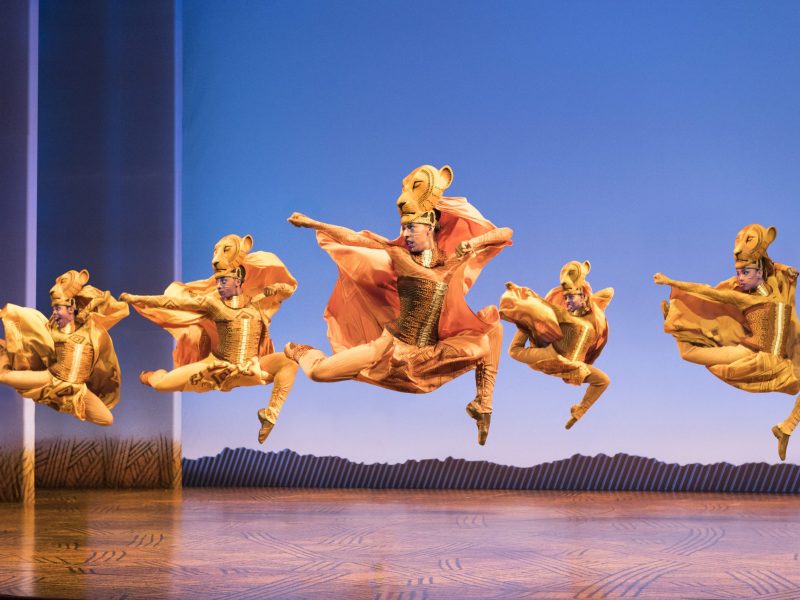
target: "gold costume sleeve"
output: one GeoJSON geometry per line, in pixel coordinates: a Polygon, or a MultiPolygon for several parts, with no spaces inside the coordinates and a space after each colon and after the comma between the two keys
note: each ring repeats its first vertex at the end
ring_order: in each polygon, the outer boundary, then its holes
{"type": "Polygon", "coordinates": [[[344,227],[327,224],[324,224],[316,230],[322,232],[336,242],[342,245],[380,250],[385,248],[388,244],[388,240],[378,235],[368,231],[357,232],[344,227]]]}
{"type": "Polygon", "coordinates": [[[492,246],[499,245],[506,245],[511,242],[513,234],[513,229],[506,227],[502,227],[491,230],[486,233],[469,240],[473,249],[477,252],[492,246]]]}
{"type": "Polygon", "coordinates": [[[128,295],[129,303],[137,307],[160,309],[165,309],[186,311],[194,313],[204,314],[210,311],[210,306],[206,297],[183,296],[173,295],[151,295],[153,296],[128,295]]]}
{"type": "Polygon", "coordinates": [[[31,308],[18,306],[13,304],[7,304],[0,312],[5,331],[6,349],[9,357],[10,365],[13,370],[42,370],[48,367],[55,359],[55,352],[53,340],[47,326],[49,320],[40,312],[31,308]]]}

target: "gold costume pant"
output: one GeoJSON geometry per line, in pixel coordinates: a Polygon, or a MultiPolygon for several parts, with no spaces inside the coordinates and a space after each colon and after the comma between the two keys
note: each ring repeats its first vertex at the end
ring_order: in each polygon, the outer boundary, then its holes
{"type": "Polygon", "coordinates": [[[298,364],[288,358],[281,352],[262,356],[259,361],[262,372],[270,373],[267,380],[271,380],[273,385],[269,403],[266,412],[266,417],[271,423],[275,424],[282,408],[294,384],[298,368],[298,364]]]}
{"type": "Polygon", "coordinates": [[[603,371],[591,365],[578,361],[571,361],[558,354],[551,344],[545,347],[525,346],[528,339],[528,334],[518,330],[513,339],[508,352],[512,358],[529,366],[533,369],[546,374],[562,378],[565,382],[574,385],[585,383],[589,384],[580,403],[571,407],[572,416],[578,419],[597,401],[610,384],[610,379],[603,371]]]}
{"type": "Polygon", "coordinates": [[[169,372],[162,370],[152,373],[148,379],[148,384],[155,389],[161,391],[186,391],[205,392],[213,390],[226,391],[239,387],[274,384],[267,410],[267,419],[274,424],[293,386],[298,368],[297,364],[289,359],[282,353],[273,353],[262,357],[253,357],[243,364],[238,365],[210,355],[200,361],[179,367],[169,372]]]}
{"type": "Polygon", "coordinates": [[[82,421],[88,421],[96,425],[107,426],[113,424],[113,417],[110,411],[98,396],[88,389],[85,383],[73,383],[62,380],[54,376],[48,371],[16,371],[8,369],[0,369],[0,382],[14,388],[22,396],[61,412],[69,414],[82,421]]]}
{"type": "Polygon", "coordinates": [[[777,426],[787,435],[791,435],[800,421],[800,396],[795,401],[793,408],[788,417],[777,426]]]}
{"type": "MultiPolygon", "coordinates": [[[[744,346],[700,347],[678,340],[680,355],[684,360],[705,366],[715,375],[737,388],[752,392],[761,392],[778,391],[793,394],[797,393],[797,379],[790,361],[764,352],[756,352],[744,346]]],[[[778,427],[790,436],[800,421],[800,397],[798,397],[790,414],[778,427]]]]}
{"type": "Polygon", "coordinates": [[[467,333],[450,337],[431,346],[417,347],[398,340],[387,329],[373,341],[327,356],[318,349],[307,350],[298,360],[300,366],[310,379],[320,382],[331,382],[356,379],[398,391],[417,393],[428,393],[469,370],[475,369],[477,393],[472,404],[478,412],[488,413],[492,412],[492,400],[502,342],[502,326],[496,322],[487,334],[467,333]]]}

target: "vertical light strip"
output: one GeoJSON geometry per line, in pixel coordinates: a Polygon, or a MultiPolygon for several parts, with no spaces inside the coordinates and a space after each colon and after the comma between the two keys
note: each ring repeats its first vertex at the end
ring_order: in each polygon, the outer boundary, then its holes
{"type": "MultiPolygon", "coordinates": [[[[38,75],[39,49],[39,0],[29,0],[28,31],[28,93],[27,138],[26,243],[25,266],[25,306],[36,306],[37,237],[38,181],[38,75]]],[[[34,403],[24,400],[23,407],[23,447],[33,452],[35,440],[34,403]]]]}
{"type": "MultiPolygon", "coordinates": [[[[183,0],[174,0],[174,33],[173,37],[174,51],[173,63],[174,79],[173,91],[174,97],[174,104],[173,145],[174,149],[173,166],[173,183],[174,187],[173,202],[174,215],[173,220],[174,225],[173,236],[174,241],[173,252],[173,260],[174,280],[182,281],[182,193],[183,99],[183,0]]],[[[180,443],[181,437],[181,392],[173,392],[173,439],[176,443],[180,443]]]]}

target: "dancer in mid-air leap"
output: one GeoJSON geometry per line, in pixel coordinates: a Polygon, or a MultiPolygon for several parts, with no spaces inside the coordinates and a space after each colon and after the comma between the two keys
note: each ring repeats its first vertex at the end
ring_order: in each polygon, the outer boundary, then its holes
{"type": "MultiPolygon", "coordinates": [[[[655,283],[672,286],[671,301],[662,303],[665,317],[665,331],[675,336],[682,359],[703,365],[726,383],[749,392],[781,392],[794,395],[800,392],[800,341],[795,301],[795,290],[798,273],[795,269],[772,261],[766,251],[777,235],[776,228],[752,224],[738,232],[734,249],[736,275],[714,287],[702,284],[676,281],[658,272],[654,277],[655,283]]],[[[789,416],[771,429],[778,442],[778,453],[781,460],[785,459],[789,438],[800,420],[800,398],[797,398],[789,416]]]]}
{"type": "Polygon", "coordinates": [[[266,252],[250,252],[253,241],[251,236],[227,235],[216,244],[212,264],[215,273],[212,278],[185,284],[173,282],[162,296],[121,295],[120,299],[132,304],[142,315],[168,330],[177,340],[173,370],[144,371],[140,376],[141,382],[160,391],[228,391],[237,387],[274,383],[268,406],[257,411],[261,425],[258,435],[259,443],[263,443],[271,432],[295,379],[297,365],[280,352],[274,352],[269,332],[269,323],[283,301],[294,293],[297,283],[284,265],[274,254],[266,252]]]}
{"type": "Polygon", "coordinates": [[[119,401],[120,371],[117,358],[108,330],[129,314],[128,305],[114,299],[108,291],[103,292],[87,284],[90,272],[71,270],[58,277],[50,292],[53,311],[50,320],[36,309],[7,304],[0,312],[6,334],[6,342],[0,341],[0,382],[14,388],[24,397],[97,425],[108,426],[114,422],[111,410],[119,401]]]}
{"type": "Polygon", "coordinates": [[[537,371],[561,378],[567,383],[575,385],[589,384],[581,402],[572,406],[565,427],[569,430],[600,397],[610,384],[610,378],[593,364],[608,341],[608,330],[605,309],[612,299],[614,290],[609,287],[594,293],[585,278],[590,269],[590,262],[571,261],[561,269],[559,286],[551,290],[544,299],[528,288],[518,286],[509,282],[500,302],[500,317],[515,324],[518,328],[509,350],[510,356],[537,371]]]}
{"type": "Polygon", "coordinates": [[[427,393],[471,369],[476,371],[477,396],[467,405],[467,412],[477,423],[479,444],[483,445],[488,435],[492,410],[492,398],[502,340],[502,329],[495,305],[473,313],[464,298],[485,263],[511,242],[512,230],[494,226],[463,198],[452,198],[441,195],[452,183],[452,169],[423,165],[406,176],[397,204],[403,234],[393,241],[375,234],[322,223],[296,212],[288,220],[295,226],[316,229],[318,244],[332,256],[341,274],[325,311],[333,355],[328,357],[319,350],[303,345],[288,343],[285,350],[315,382],[355,379],[394,390],[415,393],[427,393]]]}

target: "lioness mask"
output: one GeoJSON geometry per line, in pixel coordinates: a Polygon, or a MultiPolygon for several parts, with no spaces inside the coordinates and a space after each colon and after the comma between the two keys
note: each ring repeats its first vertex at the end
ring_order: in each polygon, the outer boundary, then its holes
{"type": "Polygon", "coordinates": [[[401,193],[397,200],[397,205],[402,225],[414,222],[435,225],[437,219],[435,211],[444,191],[450,186],[453,180],[453,170],[445,164],[440,170],[430,165],[424,165],[415,169],[407,176],[403,180],[401,193]]]}
{"type": "Polygon", "coordinates": [[[56,278],[55,284],[49,291],[52,306],[58,305],[75,306],[75,302],[74,298],[88,281],[90,276],[89,272],[84,269],[79,272],[75,270],[70,270],[56,278]]]}
{"type": "Polygon", "coordinates": [[[590,272],[591,266],[589,261],[580,262],[576,261],[570,261],[563,266],[560,272],[560,283],[561,287],[565,293],[582,293],[585,285],[585,277],[590,272]]]}
{"type": "Polygon", "coordinates": [[[247,254],[251,249],[253,245],[253,239],[251,235],[246,235],[243,237],[233,234],[229,234],[220,239],[215,246],[212,261],[212,266],[216,276],[227,275],[240,278],[237,270],[243,263],[247,254]]]}
{"type": "Polygon", "coordinates": [[[777,235],[777,231],[775,227],[766,228],[759,224],[750,224],[738,232],[735,240],[734,251],[735,267],[739,269],[749,265],[757,264],[761,265],[762,258],[771,263],[771,261],[767,253],[767,248],[775,239],[777,235]]]}

